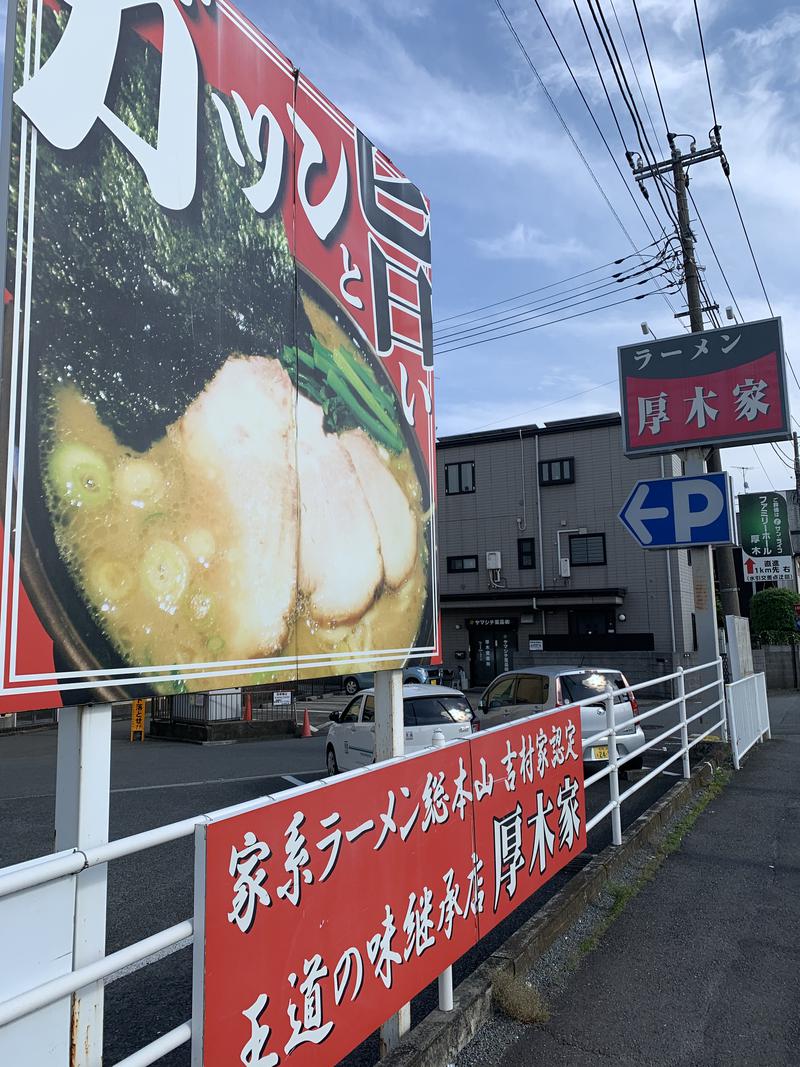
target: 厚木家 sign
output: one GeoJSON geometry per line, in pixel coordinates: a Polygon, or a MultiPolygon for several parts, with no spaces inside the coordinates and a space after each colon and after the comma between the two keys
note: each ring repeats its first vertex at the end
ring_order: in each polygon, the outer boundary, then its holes
{"type": "Polygon", "coordinates": [[[785,439],[791,435],[780,318],[774,318],[752,323],[732,324],[722,328],[624,346],[618,349],[625,454],[657,453],[702,446],[747,443],[785,439]]]}

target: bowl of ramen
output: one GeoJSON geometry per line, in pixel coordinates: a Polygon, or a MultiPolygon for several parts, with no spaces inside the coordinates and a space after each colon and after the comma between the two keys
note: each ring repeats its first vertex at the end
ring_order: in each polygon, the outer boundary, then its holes
{"type": "Polygon", "coordinates": [[[219,662],[229,673],[225,685],[250,684],[292,674],[296,658],[329,674],[353,652],[405,649],[431,639],[432,607],[428,602],[430,504],[427,472],[416,437],[398,416],[395,394],[382,365],[339,303],[309,274],[301,272],[298,293],[310,327],[308,351],[286,348],[281,356],[229,353],[195,399],[143,450],[134,449],[117,435],[76,381],[51,381],[40,397],[43,431],[32,467],[34,515],[27,514],[23,581],[56,643],[57,670],[86,671],[113,664],[129,669],[161,666],[183,680],[158,683],[160,693],[209,688],[209,681],[181,668],[198,664],[197,675],[219,662]],[[255,673],[251,661],[277,661],[271,673],[255,673]]]}

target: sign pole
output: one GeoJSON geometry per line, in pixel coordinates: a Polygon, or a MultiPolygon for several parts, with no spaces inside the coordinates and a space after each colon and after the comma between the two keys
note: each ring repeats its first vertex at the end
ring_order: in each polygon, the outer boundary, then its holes
{"type": "MultiPolygon", "coordinates": [[[[699,663],[714,663],[719,657],[719,650],[712,550],[709,546],[692,548],[692,563],[695,615],[699,663]]],[[[702,449],[691,449],[686,452],[685,466],[687,474],[702,475],[706,473],[704,456],[702,449]]]]}
{"type": "MultiPolygon", "coordinates": [[[[402,670],[375,671],[374,681],[375,693],[375,758],[378,763],[404,754],[402,670]]],[[[404,1035],[410,1030],[410,1003],[406,1003],[380,1027],[380,1058],[397,1048],[404,1035]]]]}

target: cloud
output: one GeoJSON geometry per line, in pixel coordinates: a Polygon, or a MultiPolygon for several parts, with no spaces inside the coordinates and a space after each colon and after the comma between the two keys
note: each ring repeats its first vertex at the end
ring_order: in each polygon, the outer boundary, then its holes
{"type": "Polygon", "coordinates": [[[519,221],[508,233],[497,237],[475,239],[474,243],[482,255],[491,259],[534,260],[555,265],[566,259],[587,259],[591,254],[590,248],[572,236],[559,240],[549,240],[542,231],[519,221]]]}

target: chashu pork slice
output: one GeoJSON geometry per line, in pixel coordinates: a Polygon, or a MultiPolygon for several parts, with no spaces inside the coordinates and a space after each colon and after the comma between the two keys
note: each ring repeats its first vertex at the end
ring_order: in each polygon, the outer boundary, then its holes
{"type": "Polygon", "coordinates": [[[386,584],[392,588],[398,588],[407,579],[414,567],[418,551],[418,533],[417,524],[405,493],[384,461],[375,445],[365,432],[359,429],[342,433],[341,440],[352,461],[365,496],[370,503],[379,534],[381,553],[383,558],[386,584]]]}
{"type": "Polygon", "coordinates": [[[300,536],[299,541],[300,587],[309,599],[310,613],[323,625],[356,621],[370,607],[383,581],[383,566],[378,533],[372,512],[349,455],[338,435],[324,433],[322,407],[299,395],[297,412],[298,432],[297,463],[300,491],[300,536]]]}
{"type": "Polygon", "coordinates": [[[224,556],[227,624],[225,628],[226,658],[247,658],[272,655],[285,645],[296,601],[297,550],[297,489],[295,459],[295,392],[289,376],[276,359],[232,355],[168,433],[182,454],[190,489],[195,489],[199,508],[206,496],[207,505],[221,509],[230,533],[224,556]]]}

